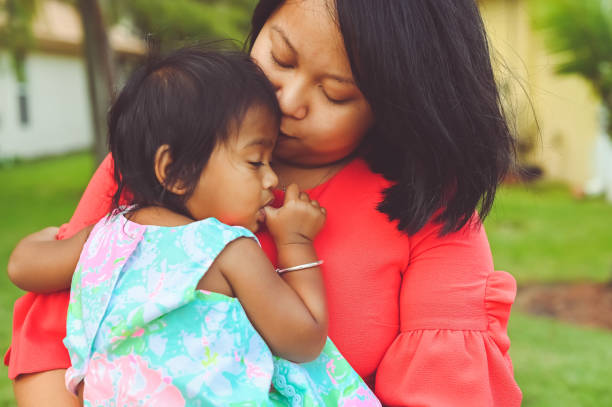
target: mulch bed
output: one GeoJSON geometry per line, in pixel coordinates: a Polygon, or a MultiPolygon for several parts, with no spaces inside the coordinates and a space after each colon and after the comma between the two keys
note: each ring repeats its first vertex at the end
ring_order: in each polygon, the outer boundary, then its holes
{"type": "Polygon", "coordinates": [[[598,327],[612,330],[612,282],[606,283],[566,283],[532,284],[519,286],[515,303],[515,307],[522,311],[537,315],[550,317],[575,324],[598,327]]]}

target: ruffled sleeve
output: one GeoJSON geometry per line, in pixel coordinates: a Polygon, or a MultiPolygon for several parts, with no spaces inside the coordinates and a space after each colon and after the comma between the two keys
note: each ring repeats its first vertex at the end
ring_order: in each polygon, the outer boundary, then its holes
{"type": "Polygon", "coordinates": [[[508,353],[510,342],[506,330],[511,307],[516,293],[515,279],[506,272],[494,271],[488,243],[483,228],[469,228],[442,238],[438,237],[436,228],[428,227],[413,239],[410,264],[404,272],[400,298],[400,333],[388,349],[377,370],[375,389],[384,406],[498,406],[511,407],[520,405],[522,396],[513,376],[512,364],[508,353]]]}

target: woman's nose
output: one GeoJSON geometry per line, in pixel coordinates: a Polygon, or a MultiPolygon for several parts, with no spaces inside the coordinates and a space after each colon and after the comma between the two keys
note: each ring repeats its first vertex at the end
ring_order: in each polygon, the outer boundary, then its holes
{"type": "Polygon", "coordinates": [[[300,120],[305,118],[308,113],[308,108],[305,88],[299,79],[293,77],[288,79],[285,83],[280,84],[277,87],[276,95],[283,115],[291,117],[300,120]]]}

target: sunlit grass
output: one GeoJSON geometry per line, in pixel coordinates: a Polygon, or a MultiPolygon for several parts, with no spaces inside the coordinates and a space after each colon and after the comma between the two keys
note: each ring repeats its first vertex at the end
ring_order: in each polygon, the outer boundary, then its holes
{"type": "Polygon", "coordinates": [[[524,393],[523,407],[556,407],[561,406],[574,407],[595,407],[612,406],[612,346],[612,332],[588,328],[580,328],[564,323],[544,318],[529,316],[515,311],[510,319],[509,332],[512,341],[511,348],[511,355],[514,364],[516,380],[524,393]]]}
{"type": "Polygon", "coordinates": [[[564,185],[540,183],[527,186],[513,185],[502,188],[498,196],[493,210],[485,224],[493,253],[496,269],[510,271],[517,279],[519,283],[538,281],[606,281],[612,279],[612,205],[600,199],[575,200],[564,185]]]}
{"type": "MultiPolygon", "coordinates": [[[[92,173],[93,167],[93,158],[88,154],[76,154],[63,157],[13,164],[4,163],[0,168],[0,185],[2,185],[2,198],[0,204],[1,221],[0,226],[0,304],[0,321],[6,321],[0,325],[0,348],[2,355],[10,343],[11,333],[12,308],[14,301],[23,293],[8,281],[6,274],[6,266],[8,257],[14,246],[23,236],[47,226],[61,224],[69,219],[92,173]]],[[[11,382],[7,378],[8,370],[3,364],[0,368],[0,406],[14,406],[11,382]]]]}

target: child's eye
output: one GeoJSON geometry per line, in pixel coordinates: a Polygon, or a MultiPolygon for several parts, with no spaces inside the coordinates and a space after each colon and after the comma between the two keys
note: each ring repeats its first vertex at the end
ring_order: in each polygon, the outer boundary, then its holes
{"type": "Polygon", "coordinates": [[[264,164],[263,162],[259,161],[249,161],[248,163],[255,168],[259,168],[263,166],[264,164]]]}

